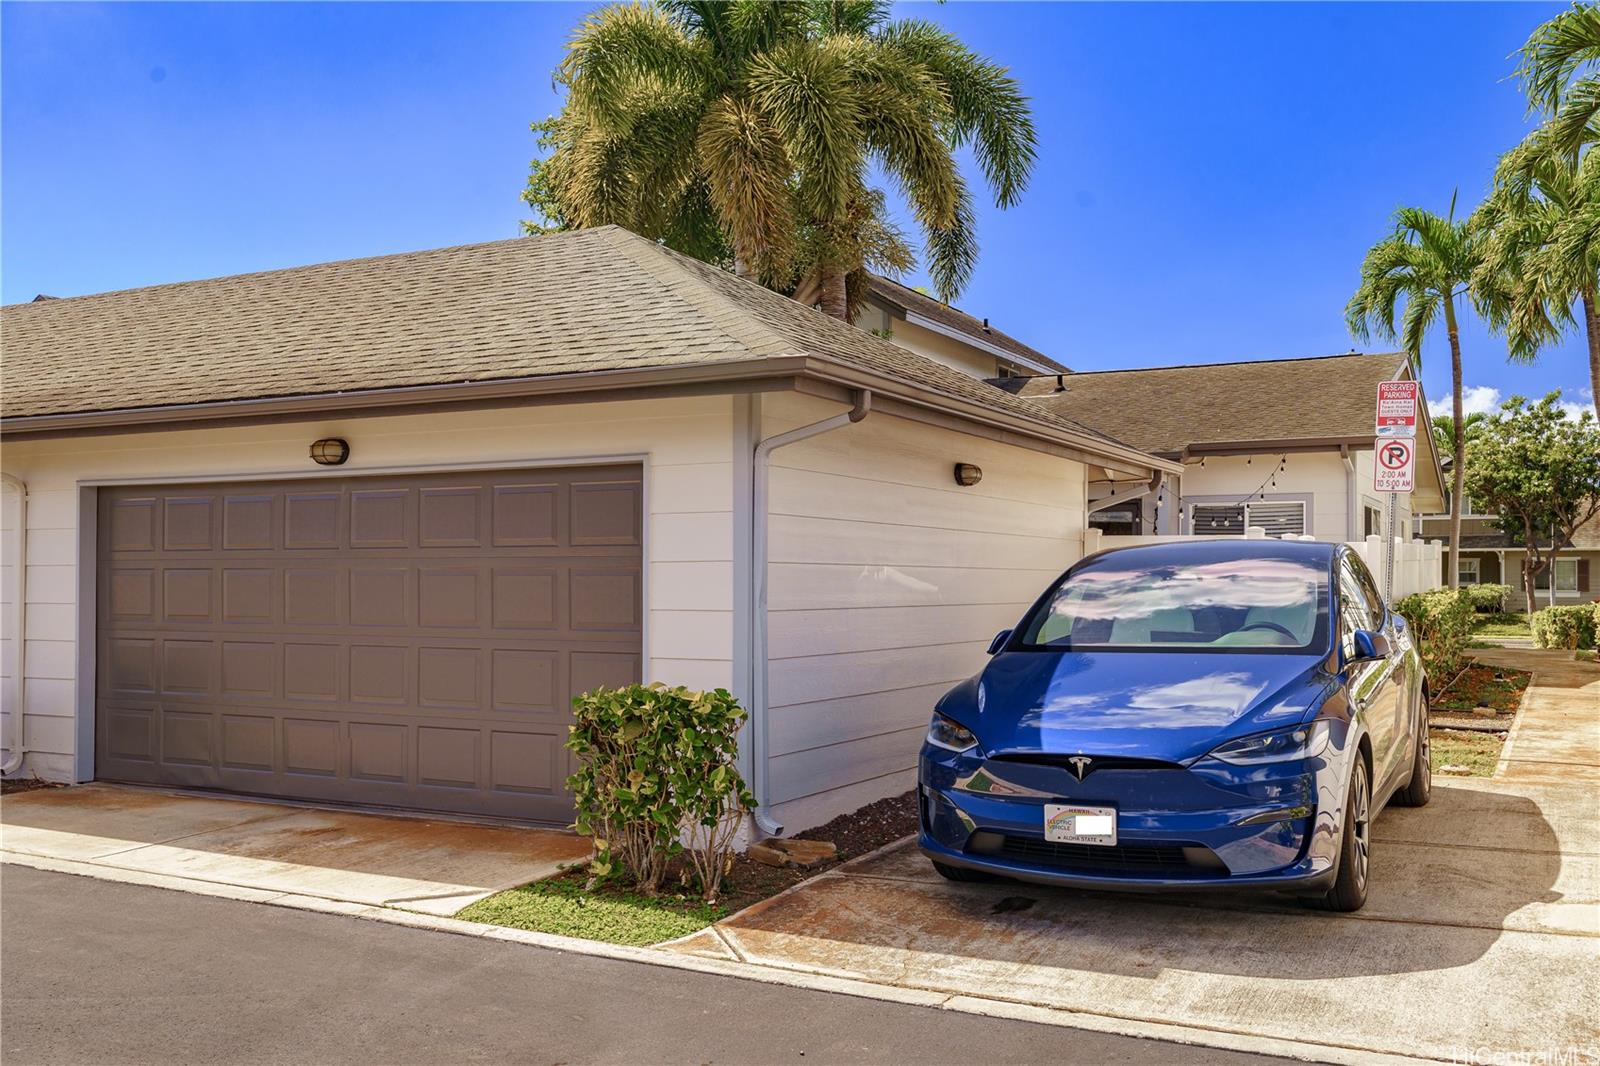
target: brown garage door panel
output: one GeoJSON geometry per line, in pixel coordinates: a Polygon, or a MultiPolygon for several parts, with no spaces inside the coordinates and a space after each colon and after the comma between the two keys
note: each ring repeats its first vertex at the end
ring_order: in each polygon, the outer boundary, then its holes
{"type": "Polygon", "coordinates": [[[100,778],[548,820],[566,820],[572,809],[562,781],[571,768],[563,745],[575,693],[640,679],[642,626],[641,479],[636,466],[103,490],[100,494],[97,768],[100,778]]]}

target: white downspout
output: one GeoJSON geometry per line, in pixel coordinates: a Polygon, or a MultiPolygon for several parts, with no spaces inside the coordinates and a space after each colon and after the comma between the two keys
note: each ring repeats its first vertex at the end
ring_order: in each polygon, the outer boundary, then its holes
{"type": "Polygon", "coordinates": [[[11,601],[11,615],[4,629],[16,647],[15,703],[11,710],[11,733],[8,756],[0,767],[0,776],[10,776],[21,767],[25,753],[23,713],[25,707],[26,675],[26,637],[25,632],[27,572],[27,510],[28,494],[26,484],[14,475],[0,472],[0,482],[16,491],[18,496],[17,544],[11,601]]]}
{"type": "Polygon", "coordinates": [[[861,421],[869,414],[871,407],[871,390],[858,390],[851,411],[760,440],[753,452],[752,537],[752,637],[751,660],[752,676],[751,699],[752,787],[758,806],[754,816],[756,828],[764,836],[781,836],[784,826],[771,818],[768,765],[769,749],[768,695],[768,571],[769,460],[771,453],[784,446],[861,421]]]}
{"type": "Polygon", "coordinates": [[[1358,501],[1356,483],[1356,472],[1348,445],[1340,445],[1340,454],[1346,473],[1347,521],[1346,542],[1356,542],[1356,518],[1358,501]]]}

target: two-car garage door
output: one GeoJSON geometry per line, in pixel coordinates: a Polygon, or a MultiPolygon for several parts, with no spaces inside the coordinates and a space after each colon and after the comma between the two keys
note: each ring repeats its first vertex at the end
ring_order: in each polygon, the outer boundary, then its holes
{"type": "Polygon", "coordinates": [[[551,821],[570,819],[565,741],[572,696],[591,687],[635,682],[641,675],[641,475],[634,465],[543,470],[101,489],[99,493],[98,564],[97,776],[105,779],[551,821]]]}

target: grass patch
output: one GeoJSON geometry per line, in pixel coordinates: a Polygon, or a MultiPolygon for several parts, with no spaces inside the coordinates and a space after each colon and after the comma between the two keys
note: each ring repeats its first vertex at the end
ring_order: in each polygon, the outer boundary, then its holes
{"type": "Polygon", "coordinates": [[[1580,649],[1575,652],[1575,657],[1577,661],[1591,662],[1600,662],[1600,650],[1594,649],[1580,649]]]}
{"type": "Polygon", "coordinates": [[[725,909],[694,900],[664,895],[653,898],[625,889],[602,886],[592,893],[584,890],[587,874],[577,871],[498,893],[462,909],[455,917],[466,920],[640,947],[680,937],[711,925],[726,914],[725,909]]]}
{"type": "Polygon", "coordinates": [[[1471,633],[1474,638],[1492,637],[1505,638],[1532,638],[1531,628],[1526,616],[1513,613],[1499,613],[1485,616],[1474,623],[1471,633]]]}
{"type": "Polygon", "coordinates": [[[1430,741],[1432,770],[1435,774],[1444,775],[1488,777],[1492,775],[1499,758],[1504,741],[1500,734],[1436,729],[1432,730],[1430,741]]]}

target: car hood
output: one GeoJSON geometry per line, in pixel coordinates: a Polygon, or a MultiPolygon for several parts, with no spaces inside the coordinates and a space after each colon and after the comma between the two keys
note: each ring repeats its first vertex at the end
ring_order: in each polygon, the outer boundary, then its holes
{"type": "Polygon", "coordinates": [[[945,695],[938,710],[974,731],[985,754],[1019,753],[1088,754],[1183,762],[1199,757],[1227,739],[1296,724],[1315,712],[1331,681],[1321,656],[1268,654],[1234,655],[1158,652],[1009,652],[996,655],[982,672],[945,695]]]}

